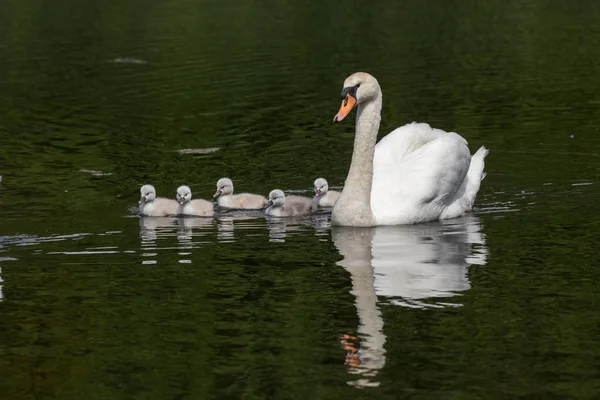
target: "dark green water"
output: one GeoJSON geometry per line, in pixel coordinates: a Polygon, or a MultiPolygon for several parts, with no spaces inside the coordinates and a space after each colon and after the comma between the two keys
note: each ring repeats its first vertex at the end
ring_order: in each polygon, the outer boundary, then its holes
{"type": "Polygon", "coordinates": [[[377,2],[181,0],[150,1],[0,0],[0,345],[0,399],[347,399],[598,398],[600,387],[600,265],[597,261],[600,189],[600,3],[593,1],[381,1],[377,2]],[[308,192],[315,177],[325,176],[333,186],[343,185],[352,147],[353,123],[332,124],[344,77],[360,69],[376,75],[384,92],[382,134],[415,119],[466,136],[473,150],[484,144],[491,150],[474,215],[441,223],[362,230],[330,228],[327,214],[289,222],[268,221],[260,215],[223,214],[214,221],[138,219],[128,208],[137,204],[140,184],[152,182],[163,196],[173,197],[178,184],[190,184],[196,197],[211,197],[218,177],[231,176],[238,190],[267,194],[273,188],[308,192]],[[181,149],[216,149],[208,154],[188,154],[181,149]]]}

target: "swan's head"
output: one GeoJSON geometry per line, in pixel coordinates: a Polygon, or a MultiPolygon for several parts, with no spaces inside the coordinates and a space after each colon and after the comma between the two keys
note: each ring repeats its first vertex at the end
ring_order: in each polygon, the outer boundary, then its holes
{"type": "Polygon", "coordinates": [[[177,201],[182,205],[191,200],[192,196],[191,190],[188,186],[184,185],[183,185],[179,187],[178,187],[177,191],[176,196],[177,201]]]}
{"type": "Polygon", "coordinates": [[[354,106],[376,98],[380,93],[380,87],[377,80],[368,73],[358,72],[349,76],[344,82],[344,83],[341,95],[343,100],[340,108],[338,112],[334,117],[334,122],[340,122],[348,115],[354,106]]]}
{"type": "Polygon", "coordinates": [[[216,183],[217,189],[213,197],[218,197],[222,195],[229,195],[233,193],[233,184],[231,179],[227,178],[222,178],[216,183]]]}
{"type": "Polygon", "coordinates": [[[319,196],[325,194],[328,190],[328,182],[323,178],[319,178],[314,181],[314,192],[316,196],[319,196]]]}
{"type": "Polygon", "coordinates": [[[267,207],[269,207],[273,206],[278,207],[283,206],[283,205],[285,201],[285,196],[283,191],[278,189],[277,189],[270,191],[268,198],[268,202],[267,207]]]}
{"type": "Polygon", "coordinates": [[[140,190],[141,197],[140,198],[139,204],[150,201],[154,200],[156,197],[156,191],[154,187],[154,186],[147,184],[149,185],[143,185],[140,190]]]}

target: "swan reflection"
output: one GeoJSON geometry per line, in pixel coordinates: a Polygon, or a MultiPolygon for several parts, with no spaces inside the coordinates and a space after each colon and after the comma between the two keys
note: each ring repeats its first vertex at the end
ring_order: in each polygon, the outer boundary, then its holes
{"type": "Polygon", "coordinates": [[[479,219],[471,214],[462,218],[418,225],[365,228],[332,227],[333,240],[343,259],[337,263],[350,273],[359,322],[356,336],[342,335],[341,343],[347,351],[346,362],[350,373],[361,375],[360,379],[348,383],[357,386],[376,386],[380,384],[372,378],[382,369],[386,362],[384,345],[387,340],[383,330],[384,322],[379,305],[384,303],[413,308],[435,308],[461,305],[455,301],[444,300],[470,288],[467,271],[469,264],[485,264],[487,253],[479,219]]]}

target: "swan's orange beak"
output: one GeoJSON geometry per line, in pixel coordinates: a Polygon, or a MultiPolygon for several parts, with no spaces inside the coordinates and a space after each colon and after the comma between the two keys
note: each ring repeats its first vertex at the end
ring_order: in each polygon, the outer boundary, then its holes
{"type": "Polygon", "coordinates": [[[357,101],[355,98],[348,93],[342,102],[341,106],[338,112],[334,117],[333,121],[335,122],[339,122],[343,120],[350,112],[355,105],[356,105],[357,101]]]}

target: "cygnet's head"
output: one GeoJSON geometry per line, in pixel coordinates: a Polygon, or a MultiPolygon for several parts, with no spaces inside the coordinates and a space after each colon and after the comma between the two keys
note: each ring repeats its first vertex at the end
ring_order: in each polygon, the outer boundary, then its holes
{"type": "Polygon", "coordinates": [[[349,76],[344,82],[341,96],[343,100],[340,108],[338,112],[334,117],[334,122],[340,122],[348,115],[354,106],[374,99],[381,94],[381,90],[377,80],[368,73],[358,72],[349,76]]]}
{"type": "Polygon", "coordinates": [[[227,178],[223,178],[219,179],[216,185],[217,189],[213,197],[218,197],[222,195],[229,195],[233,193],[233,184],[231,179],[227,178]]]}
{"type": "Polygon", "coordinates": [[[328,182],[323,178],[319,178],[314,181],[314,192],[316,196],[324,195],[328,190],[328,182]]]}
{"type": "Polygon", "coordinates": [[[156,197],[156,191],[154,187],[154,186],[147,184],[148,185],[143,185],[140,190],[141,197],[140,198],[139,204],[140,204],[154,200],[156,197]]]}
{"type": "Polygon", "coordinates": [[[283,205],[285,201],[285,196],[283,191],[278,189],[277,189],[270,191],[268,198],[268,202],[267,207],[272,207],[270,206],[278,207],[283,206],[283,205]]]}
{"type": "Polygon", "coordinates": [[[176,197],[178,203],[182,205],[191,200],[192,196],[191,190],[188,186],[184,185],[178,187],[176,197]]]}

